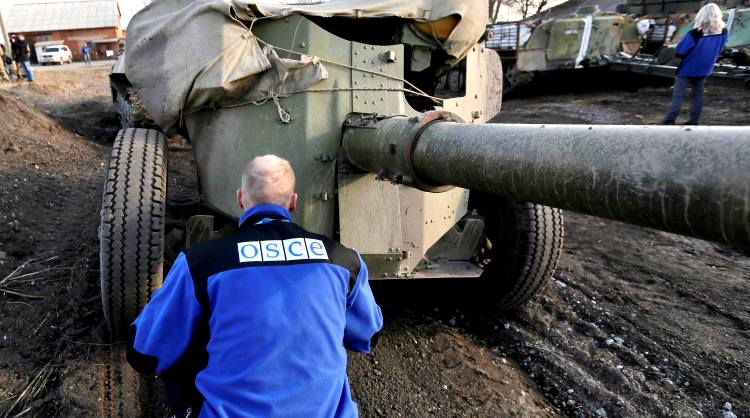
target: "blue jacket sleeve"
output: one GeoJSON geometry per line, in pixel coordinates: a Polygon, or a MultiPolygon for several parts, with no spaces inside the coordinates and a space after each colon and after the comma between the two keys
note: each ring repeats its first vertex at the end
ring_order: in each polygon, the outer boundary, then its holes
{"type": "Polygon", "coordinates": [[[193,282],[185,255],[180,254],[173,265],[161,288],[155,292],[151,300],[129,328],[127,358],[132,367],[142,373],[149,374],[160,373],[168,369],[176,363],[189,346],[194,331],[201,317],[201,306],[196,297],[193,282]]]}
{"type": "Polygon", "coordinates": [[[691,51],[695,47],[696,43],[692,33],[687,33],[679,43],[675,49],[675,55],[679,58],[683,58],[687,56],[691,51]]]}
{"type": "Polygon", "coordinates": [[[346,323],[344,335],[344,346],[349,349],[354,351],[367,353],[371,352],[375,342],[377,333],[381,330],[383,323],[382,312],[376,302],[368,281],[368,272],[365,264],[360,256],[360,268],[355,285],[349,295],[347,300],[346,323]]]}

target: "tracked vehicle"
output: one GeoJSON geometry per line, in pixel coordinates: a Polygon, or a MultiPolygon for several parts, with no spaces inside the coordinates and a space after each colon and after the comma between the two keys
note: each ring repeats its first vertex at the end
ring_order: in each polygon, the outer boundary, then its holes
{"type": "Polygon", "coordinates": [[[300,205],[294,220],[307,229],[333,237],[363,254],[373,280],[466,278],[475,281],[480,297],[504,309],[515,309],[543,288],[553,274],[563,244],[563,222],[561,208],[748,248],[750,244],[750,127],[573,126],[483,124],[500,111],[502,69],[497,54],[481,45],[485,21],[473,15],[472,5],[422,2],[408,10],[384,11],[355,2],[348,10],[341,9],[342,1],[280,10],[237,0],[220,12],[180,10],[182,20],[175,21],[176,1],[155,2],[136,17],[128,30],[128,49],[112,73],[112,88],[126,127],[117,135],[105,185],[100,233],[102,298],[106,317],[115,335],[121,335],[162,281],[166,189],[167,185],[165,133],[182,132],[192,145],[206,215],[187,220],[188,245],[215,236],[214,217],[236,220],[240,214],[234,195],[243,167],[252,157],[271,152],[289,160],[297,173],[300,205]],[[465,70],[465,91],[440,90],[439,76],[459,63],[465,70]],[[200,33],[199,49],[210,53],[182,61],[182,45],[200,33]],[[259,56],[269,65],[254,66],[259,56]]]}

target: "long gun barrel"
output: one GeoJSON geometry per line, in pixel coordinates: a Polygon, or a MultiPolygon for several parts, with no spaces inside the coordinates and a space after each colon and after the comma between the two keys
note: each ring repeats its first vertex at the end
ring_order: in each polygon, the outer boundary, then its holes
{"type": "Polygon", "coordinates": [[[451,185],[532,202],[750,249],[750,127],[671,127],[663,126],[472,124],[454,122],[444,114],[437,117],[378,117],[354,114],[345,125],[343,144],[346,156],[354,166],[395,182],[430,191],[440,191],[451,185]]]}

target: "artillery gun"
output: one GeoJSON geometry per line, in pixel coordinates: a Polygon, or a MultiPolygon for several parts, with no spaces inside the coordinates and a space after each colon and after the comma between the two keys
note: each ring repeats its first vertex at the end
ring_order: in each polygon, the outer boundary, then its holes
{"type": "Polygon", "coordinates": [[[101,287],[105,315],[114,335],[121,335],[162,282],[167,177],[165,135],[161,130],[141,128],[136,122],[147,120],[143,107],[165,133],[180,131],[189,139],[198,169],[201,199],[208,215],[187,220],[187,242],[191,244],[215,235],[212,216],[236,220],[240,214],[233,195],[245,164],[256,155],[273,153],[289,160],[297,173],[300,204],[294,220],[307,229],[330,236],[359,251],[368,265],[371,280],[462,278],[475,280],[477,292],[503,309],[515,309],[546,286],[562,251],[563,223],[561,208],[743,247],[750,249],[750,129],[743,127],[688,127],[483,124],[499,112],[503,72],[497,55],[480,43],[485,24],[471,25],[471,11],[434,5],[430,19],[408,17],[400,12],[383,17],[367,9],[334,18],[329,11],[340,2],[298,7],[284,13],[237,1],[231,15],[216,12],[211,16],[225,26],[206,30],[206,14],[186,16],[199,22],[218,56],[185,80],[151,79],[157,70],[167,77],[189,73],[190,62],[166,60],[180,53],[180,39],[196,36],[169,13],[170,0],[153,3],[136,17],[128,30],[128,49],[111,76],[113,96],[125,113],[126,128],[117,135],[105,185],[101,226],[101,287]],[[465,91],[438,98],[438,76],[460,61],[465,69],[465,91]],[[253,51],[269,59],[271,67],[242,77],[236,75],[252,66],[236,53],[253,51]],[[188,87],[166,86],[181,93],[176,113],[169,107],[173,97],[163,95],[166,82],[188,87]],[[287,81],[263,84],[262,76],[281,70],[287,81]],[[159,19],[172,45],[153,44],[165,38],[152,27],[159,19]],[[258,84],[266,97],[254,97],[258,84]],[[210,78],[215,69],[221,77],[210,78]]]}

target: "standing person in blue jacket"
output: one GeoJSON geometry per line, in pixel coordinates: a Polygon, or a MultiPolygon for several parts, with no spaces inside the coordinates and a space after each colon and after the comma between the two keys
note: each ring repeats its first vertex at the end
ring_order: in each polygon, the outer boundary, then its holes
{"type": "Polygon", "coordinates": [[[688,86],[692,86],[692,106],[688,125],[697,125],[700,117],[704,101],[704,87],[705,81],[710,74],[719,55],[727,41],[728,37],[720,8],[716,4],[710,3],[700,9],[695,18],[693,28],[681,41],[676,48],[676,56],[683,59],[678,68],[673,89],[673,97],[663,124],[674,125],[679,112],[685,92],[688,86]]]}
{"type": "Polygon", "coordinates": [[[82,47],[82,53],[84,60],[84,65],[91,65],[90,50],[90,48],[87,43],[84,43],[82,47]]]}
{"type": "Polygon", "coordinates": [[[137,371],[148,374],[162,374],[174,413],[179,417],[356,417],[359,413],[352,399],[346,372],[347,360],[346,348],[360,352],[370,352],[383,322],[382,315],[368,283],[367,267],[357,253],[324,236],[307,231],[290,221],[297,202],[292,168],[287,161],[271,154],[253,159],[245,169],[237,196],[238,206],[245,211],[240,218],[238,231],[232,235],[202,243],[179,255],[163,284],[129,329],[128,360],[137,371]]]}

